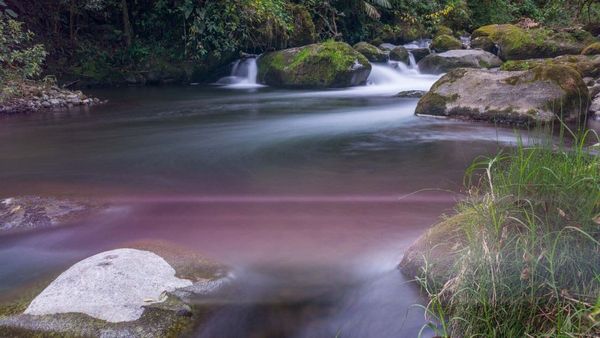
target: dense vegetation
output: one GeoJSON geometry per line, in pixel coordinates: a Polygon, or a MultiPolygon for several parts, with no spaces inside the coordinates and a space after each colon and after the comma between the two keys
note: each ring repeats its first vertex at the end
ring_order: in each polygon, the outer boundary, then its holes
{"type": "Polygon", "coordinates": [[[594,151],[585,147],[586,141],[598,142],[598,136],[587,134],[576,138],[575,144],[554,146],[545,142],[527,146],[522,144],[516,149],[473,164],[473,171],[482,173],[479,180],[469,185],[470,198],[458,206],[458,215],[448,220],[437,231],[445,232],[445,240],[454,241],[454,256],[452,267],[431,279],[434,267],[429,265],[422,281],[432,299],[429,310],[439,318],[442,324],[440,335],[446,336],[513,337],[596,337],[600,332],[600,230],[600,159],[594,151]],[[444,230],[444,226],[451,227],[454,239],[444,230]]]}
{"type": "MultiPolygon", "coordinates": [[[[255,53],[292,46],[297,46],[332,38],[352,43],[364,40],[376,43],[386,41],[399,43],[431,35],[447,26],[456,32],[470,31],[484,24],[509,22],[526,16],[548,25],[569,25],[575,22],[584,24],[596,22],[600,12],[600,3],[590,0],[487,0],[483,1],[451,0],[247,0],[52,0],[30,1],[4,0],[5,9],[25,24],[24,28],[37,34],[37,43],[43,43],[50,53],[46,65],[47,71],[64,79],[69,77],[90,79],[102,83],[110,83],[129,79],[133,82],[140,73],[155,72],[166,74],[173,80],[183,78],[201,80],[238,56],[239,51],[255,53]]],[[[9,16],[5,14],[2,18],[4,26],[9,16]]]]}

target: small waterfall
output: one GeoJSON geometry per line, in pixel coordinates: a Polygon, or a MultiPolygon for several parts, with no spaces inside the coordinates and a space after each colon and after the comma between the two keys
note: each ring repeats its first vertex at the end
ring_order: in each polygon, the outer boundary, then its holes
{"type": "Polygon", "coordinates": [[[220,79],[215,83],[229,88],[257,88],[263,86],[257,83],[258,68],[257,63],[257,58],[253,57],[236,60],[232,66],[231,75],[220,79]]]}
{"type": "Polygon", "coordinates": [[[413,53],[409,51],[409,67],[413,69],[418,69],[417,63],[413,53]]]}

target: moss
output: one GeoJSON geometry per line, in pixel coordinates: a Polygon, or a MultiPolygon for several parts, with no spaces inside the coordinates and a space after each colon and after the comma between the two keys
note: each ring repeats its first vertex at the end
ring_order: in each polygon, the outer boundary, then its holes
{"type": "Polygon", "coordinates": [[[306,87],[315,88],[342,87],[352,85],[363,77],[365,82],[371,67],[366,57],[356,51],[352,47],[345,43],[333,41],[328,42],[264,54],[258,61],[259,71],[259,81],[271,85],[289,87],[306,87]]]}
{"type": "Polygon", "coordinates": [[[574,53],[578,54],[581,49],[581,41],[579,40],[582,36],[575,37],[571,33],[564,31],[556,32],[545,28],[541,28],[526,30],[510,24],[505,24],[501,25],[492,25],[484,26],[474,31],[473,38],[488,38],[492,41],[500,46],[500,56],[506,60],[516,60],[540,57],[553,57],[558,55],[574,53]]]}
{"type": "Polygon", "coordinates": [[[441,35],[445,35],[454,36],[454,34],[453,30],[448,27],[443,25],[440,25],[436,27],[435,34],[437,36],[441,35]]]}
{"type": "Polygon", "coordinates": [[[293,21],[293,29],[288,42],[289,47],[294,47],[314,43],[317,39],[316,28],[311,15],[307,8],[304,6],[296,4],[286,4],[287,8],[293,21]]]}
{"type": "Polygon", "coordinates": [[[566,93],[565,97],[559,101],[551,101],[546,104],[547,108],[553,111],[559,116],[563,116],[567,113],[579,115],[587,112],[587,108],[590,99],[588,90],[579,73],[571,67],[562,65],[545,65],[534,68],[532,71],[534,75],[533,81],[550,81],[561,87],[566,93]]]}
{"type": "Polygon", "coordinates": [[[437,35],[433,40],[431,44],[430,48],[438,52],[444,52],[449,50],[458,49],[462,49],[462,43],[457,39],[449,35],[437,35]]]}
{"type": "Polygon", "coordinates": [[[588,46],[583,50],[581,54],[584,55],[595,55],[600,54],[600,42],[596,42],[588,46]]]}
{"type": "Polygon", "coordinates": [[[394,48],[394,49],[390,51],[389,58],[394,61],[399,61],[408,64],[410,58],[409,53],[407,49],[401,46],[399,46],[394,48]]]}
{"type": "Polygon", "coordinates": [[[353,48],[367,58],[370,62],[387,62],[388,57],[385,53],[378,48],[366,42],[359,42],[353,46],[353,48]]]}
{"type": "Polygon", "coordinates": [[[414,114],[421,115],[430,115],[441,116],[445,115],[446,111],[446,105],[448,98],[432,92],[427,92],[419,101],[416,109],[414,114]]]}

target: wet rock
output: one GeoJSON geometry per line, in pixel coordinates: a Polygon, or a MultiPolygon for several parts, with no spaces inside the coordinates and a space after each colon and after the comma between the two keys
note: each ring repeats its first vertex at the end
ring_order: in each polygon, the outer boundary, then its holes
{"type": "Polygon", "coordinates": [[[374,46],[366,42],[359,42],[353,46],[354,49],[366,57],[369,61],[374,62],[385,62],[388,60],[388,56],[385,52],[374,46]]]}
{"type": "Polygon", "coordinates": [[[386,51],[390,51],[397,47],[396,45],[389,43],[382,43],[378,46],[380,50],[386,51]]]}
{"type": "Polygon", "coordinates": [[[407,91],[403,91],[396,94],[396,97],[405,98],[420,98],[426,94],[427,93],[426,91],[416,90],[411,90],[407,91]]]}
{"type": "Polygon", "coordinates": [[[60,199],[29,196],[25,197],[7,198],[0,201],[0,232],[11,232],[24,231],[59,226],[69,221],[90,211],[92,207],[89,203],[60,199]]]}
{"type": "Polygon", "coordinates": [[[421,98],[416,109],[416,114],[455,117],[476,120],[482,120],[508,124],[526,125],[553,121],[559,116],[568,121],[578,119],[584,114],[589,102],[588,90],[580,76],[576,71],[566,66],[552,65],[538,67],[528,71],[513,72],[463,68],[452,70],[435,83],[427,94],[421,98]]]}
{"type": "Polygon", "coordinates": [[[404,47],[400,46],[394,48],[390,51],[389,56],[390,60],[402,62],[406,64],[410,64],[410,58],[408,50],[404,47]]]}
{"type": "Polygon", "coordinates": [[[495,44],[492,40],[487,37],[481,36],[483,37],[478,37],[472,40],[471,43],[471,48],[476,49],[480,49],[490,53],[497,54],[497,49],[495,44]]]}
{"type": "Polygon", "coordinates": [[[431,50],[428,48],[416,48],[412,49],[409,49],[409,52],[412,53],[417,63],[428,55],[432,54],[431,53],[431,50]]]}
{"type": "Polygon", "coordinates": [[[445,52],[450,50],[461,49],[462,47],[462,42],[452,36],[448,35],[437,35],[433,40],[431,44],[430,48],[436,52],[440,53],[445,52]]]}
{"type": "Polygon", "coordinates": [[[597,94],[593,99],[591,102],[589,111],[591,114],[591,116],[600,116],[600,95],[597,94]]]}
{"type": "Polygon", "coordinates": [[[263,54],[257,61],[258,65],[258,82],[277,87],[306,88],[326,88],[347,87],[365,84],[370,72],[371,66],[368,60],[346,43],[330,41],[320,44],[315,44],[263,54]]]}
{"type": "Polygon", "coordinates": [[[103,103],[97,99],[90,101],[81,91],[72,91],[52,86],[47,86],[43,84],[34,84],[23,84],[21,90],[20,96],[8,99],[0,105],[0,114],[9,114],[33,112],[45,109],[63,109],[69,107],[85,105],[90,106],[96,104],[103,103]]]}
{"type": "Polygon", "coordinates": [[[183,249],[174,248],[163,243],[138,243],[139,248],[122,248],[100,253],[80,261],[61,274],[31,301],[23,313],[13,313],[0,318],[0,332],[33,335],[116,337],[175,337],[185,333],[206,317],[215,306],[200,305],[198,299],[221,290],[229,282],[228,268],[198,257],[183,249]],[[147,247],[154,247],[151,252],[147,247]]]}
{"type": "Polygon", "coordinates": [[[502,66],[502,61],[496,56],[488,52],[481,50],[452,50],[443,53],[435,54],[431,54],[419,61],[418,65],[421,72],[429,74],[439,74],[444,73],[456,68],[490,68],[502,66]]]}

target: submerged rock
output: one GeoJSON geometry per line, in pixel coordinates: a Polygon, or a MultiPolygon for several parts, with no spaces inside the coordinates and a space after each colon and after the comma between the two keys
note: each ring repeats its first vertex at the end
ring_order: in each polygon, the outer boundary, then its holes
{"type": "Polygon", "coordinates": [[[420,98],[426,94],[427,93],[426,91],[416,90],[411,90],[407,91],[403,91],[396,94],[396,97],[405,98],[420,98]]]}
{"type": "Polygon", "coordinates": [[[450,35],[441,34],[435,37],[432,42],[430,48],[435,51],[439,53],[462,48],[462,44],[461,41],[457,39],[450,35]]]}
{"type": "Polygon", "coordinates": [[[315,44],[268,53],[261,56],[258,60],[258,81],[264,84],[277,87],[308,88],[330,88],[354,86],[364,84],[370,74],[371,66],[368,60],[346,43],[331,41],[319,44],[315,44]]]}
{"type": "Polygon", "coordinates": [[[554,31],[546,28],[524,29],[514,25],[508,24],[492,25],[484,26],[474,31],[472,37],[474,39],[485,37],[489,39],[499,47],[498,56],[505,60],[519,60],[524,59],[553,57],[568,54],[579,54],[582,50],[592,38],[590,34],[584,31],[554,31]]]}
{"type": "Polygon", "coordinates": [[[576,120],[586,112],[589,101],[588,90],[579,74],[570,67],[557,65],[541,66],[529,71],[512,72],[462,68],[453,70],[436,82],[428,93],[420,99],[415,114],[445,116],[490,121],[509,124],[531,124],[535,122],[552,122],[559,116],[566,120],[576,120]]]}
{"type": "Polygon", "coordinates": [[[389,59],[387,53],[386,53],[375,46],[370,44],[366,42],[359,42],[353,46],[354,49],[366,57],[369,61],[374,62],[385,62],[389,59]]]}
{"type": "Polygon", "coordinates": [[[83,214],[91,210],[91,205],[86,203],[70,200],[30,196],[24,197],[7,198],[0,201],[0,232],[17,232],[58,226],[66,223],[74,218],[83,214]]]}
{"type": "Polygon", "coordinates": [[[488,68],[499,67],[503,62],[495,55],[482,50],[452,50],[438,54],[432,54],[427,56],[418,63],[419,69],[421,72],[429,74],[440,74],[456,68],[488,68]]]}
{"type": "Polygon", "coordinates": [[[181,256],[181,252],[159,244],[154,252],[145,249],[123,248],[100,253],[80,261],[61,274],[34,298],[23,313],[0,317],[0,332],[6,332],[22,334],[66,336],[138,337],[154,337],[177,336],[189,329],[207,314],[207,310],[193,300],[218,291],[227,281],[226,268],[191,255],[181,256]]]}

